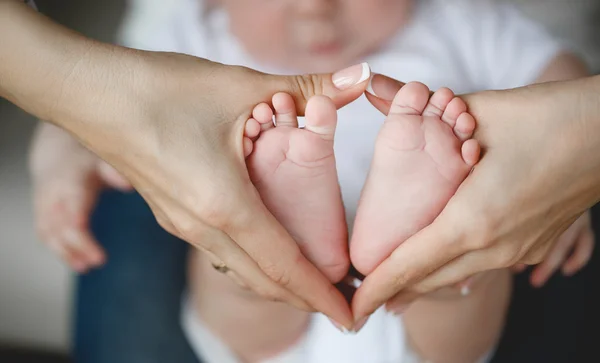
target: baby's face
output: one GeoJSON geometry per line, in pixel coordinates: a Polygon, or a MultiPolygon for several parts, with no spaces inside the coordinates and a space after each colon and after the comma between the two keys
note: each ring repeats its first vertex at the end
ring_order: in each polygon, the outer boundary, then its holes
{"type": "Polygon", "coordinates": [[[357,62],[365,56],[382,46],[404,26],[410,15],[412,0],[219,0],[230,16],[231,30],[251,55],[261,61],[274,66],[289,68],[304,72],[322,72],[333,71],[357,62]]]}

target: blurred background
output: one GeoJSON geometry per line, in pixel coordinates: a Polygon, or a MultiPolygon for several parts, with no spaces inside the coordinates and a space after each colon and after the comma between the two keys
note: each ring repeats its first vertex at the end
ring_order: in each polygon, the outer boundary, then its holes
{"type": "MultiPolygon", "coordinates": [[[[37,240],[33,227],[29,180],[26,169],[26,157],[30,139],[36,120],[0,98],[0,362],[17,362],[16,349],[34,349],[54,354],[46,359],[59,359],[69,351],[71,295],[71,273],[37,240]],[[12,359],[7,356],[10,347],[12,359]]],[[[582,54],[596,73],[600,73],[600,0],[509,0],[522,8],[525,14],[547,26],[549,30],[572,46],[574,50],[582,54]]],[[[99,1],[86,1],[64,0],[60,1],[36,0],[39,10],[60,22],[89,36],[107,42],[113,41],[127,5],[126,1],[109,0],[99,1]]],[[[38,356],[29,356],[30,361],[43,362],[38,356]]],[[[596,231],[600,230],[600,222],[595,212],[596,231]]]]}

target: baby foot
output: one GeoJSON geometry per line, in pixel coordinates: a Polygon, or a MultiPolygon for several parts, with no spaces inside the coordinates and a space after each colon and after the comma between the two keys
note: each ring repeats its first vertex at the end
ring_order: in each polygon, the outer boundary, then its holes
{"type": "Polygon", "coordinates": [[[331,100],[323,96],[315,96],[309,100],[305,113],[306,127],[299,128],[294,101],[290,95],[283,93],[277,93],[272,100],[275,115],[267,104],[260,104],[253,110],[253,118],[247,121],[245,129],[244,150],[247,157],[247,165],[251,179],[266,206],[295,239],[304,255],[333,282],[341,280],[347,272],[349,264],[346,221],[337,174],[333,146],[333,142],[337,119],[337,111],[331,100]]]}
{"type": "Polygon", "coordinates": [[[403,242],[434,221],[479,159],[480,145],[471,137],[475,128],[475,120],[467,111],[466,104],[450,90],[445,88],[439,90],[430,97],[428,88],[420,83],[409,83],[398,92],[377,140],[373,159],[367,180],[363,189],[357,211],[350,247],[351,261],[362,274],[368,275],[403,242]]]}

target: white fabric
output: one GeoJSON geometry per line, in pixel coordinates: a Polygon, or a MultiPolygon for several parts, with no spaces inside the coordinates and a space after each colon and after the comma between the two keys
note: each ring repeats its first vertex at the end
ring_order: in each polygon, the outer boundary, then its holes
{"type": "MultiPolygon", "coordinates": [[[[369,62],[374,71],[405,81],[418,80],[435,89],[446,86],[460,94],[483,89],[497,89],[517,87],[531,83],[539,76],[549,62],[562,48],[539,27],[507,5],[500,5],[488,0],[418,0],[418,7],[410,26],[397,35],[383,50],[364,59],[369,62]]],[[[270,69],[254,61],[228,30],[228,19],[225,13],[217,9],[205,15],[201,0],[175,0],[167,2],[156,0],[134,0],[129,15],[121,32],[121,42],[125,45],[142,49],[181,52],[228,64],[242,65],[270,73],[297,73],[292,70],[270,69]]],[[[304,344],[310,347],[304,362],[315,363],[355,362],[394,363],[409,361],[402,326],[396,319],[378,312],[358,336],[342,336],[322,318],[317,316],[304,344]]],[[[375,140],[384,117],[363,98],[339,111],[339,122],[335,138],[335,149],[339,178],[349,224],[351,229],[358,200],[372,159],[375,140]]],[[[197,341],[201,351],[222,350],[208,338],[194,339],[194,335],[206,335],[201,328],[195,329],[190,321],[183,319],[191,341],[197,341]]],[[[224,358],[217,363],[230,363],[224,358]]]]}
{"type": "MultiPolygon", "coordinates": [[[[320,314],[313,314],[309,330],[303,340],[287,351],[260,363],[363,363],[367,362],[378,363],[418,363],[416,356],[408,351],[405,342],[405,333],[399,319],[388,314],[380,308],[369,320],[363,329],[357,335],[344,335],[337,330],[326,317],[320,314]]],[[[233,353],[215,336],[204,325],[187,300],[184,299],[181,317],[181,322],[184,333],[195,353],[206,363],[240,363],[233,353]]]]}

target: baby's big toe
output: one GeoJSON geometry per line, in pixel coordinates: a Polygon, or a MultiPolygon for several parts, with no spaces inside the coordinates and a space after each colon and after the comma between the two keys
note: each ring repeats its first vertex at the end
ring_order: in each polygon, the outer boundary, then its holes
{"type": "Polygon", "coordinates": [[[326,140],[333,140],[337,122],[337,110],[331,99],[325,96],[314,96],[308,101],[305,113],[305,123],[306,121],[305,129],[314,133],[326,140]]]}
{"type": "Polygon", "coordinates": [[[417,82],[410,82],[401,88],[396,95],[393,101],[389,112],[390,114],[411,115],[422,115],[423,111],[424,111],[429,99],[429,91],[428,87],[421,83],[417,82]]]}
{"type": "Polygon", "coordinates": [[[297,117],[296,106],[292,96],[286,93],[278,93],[273,96],[272,102],[275,113],[275,120],[277,127],[298,127],[298,122],[297,117]]]}

